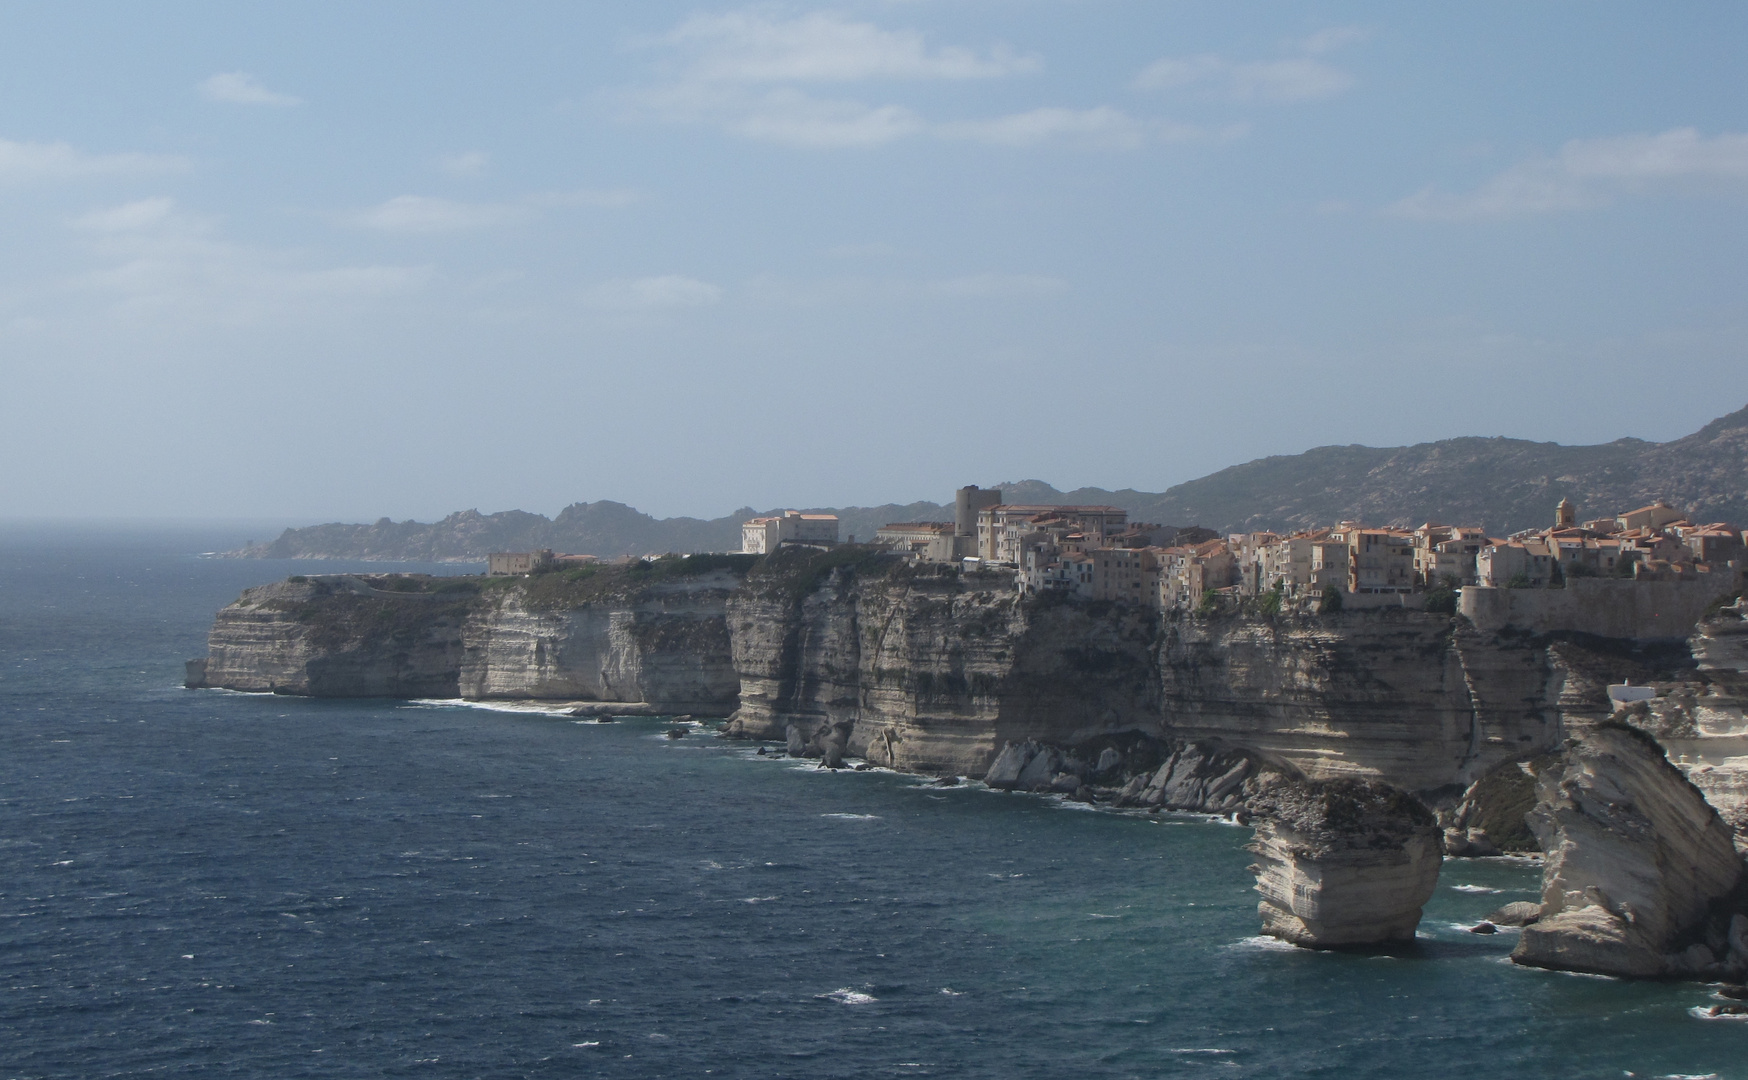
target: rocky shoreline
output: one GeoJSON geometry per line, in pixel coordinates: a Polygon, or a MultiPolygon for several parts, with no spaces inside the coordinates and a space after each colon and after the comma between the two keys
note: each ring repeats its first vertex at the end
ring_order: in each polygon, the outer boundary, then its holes
{"type": "Polygon", "coordinates": [[[848,544],[836,550],[785,549],[765,559],[678,557],[592,571],[492,579],[378,575],[303,576],[249,591],[217,615],[205,659],[189,662],[188,685],[336,697],[423,697],[497,701],[571,700],[584,712],[725,717],[724,735],[773,742],[830,766],[852,757],[906,772],[980,778],[994,788],[1043,791],[1115,807],[1179,809],[1256,818],[1260,913],[1271,933],[1302,944],[1334,948],[1401,941],[1437,857],[1546,848],[1550,884],[1519,961],[1646,976],[1739,977],[1734,910],[1745,832],[1743,763],[1708,751],[1719,740],[1748,736],[1742,708],[1748,680],[1742,605],[1715,612],[1686,643],[1651,646],[1578,636],[1479,631],[1458,617],[1410,611],[1169,619],[1134,607],[1019,597],[1004,578],[905,564],[848,544]],[[1626,761],[1610,718],[1643,733],[1658,762],[1622,771],[1637,787],[1605,790],[1591,782],[1601,761],[1626,761]],[[1700,837],[1645,850],[1615,843],[1636,812],[1660,835],[1682,821],[1700,837]],[[1658,697],[1617,714],[1605,687],[1627,679],[1658,688],[1658,697]],[[1635,928],[1632,948],[1571,944],[1605,936],[1592,907],[1635,928]],[[1382,800],[1402,819],[1388,829],[1352,808],[1382,800]],[[1322,827],[1285,811],[1310,800],[1333,809],[1322,827]],[[1649,865],[1666,888],[1634,891],[1609,874],[1642,879],[1649,865]],[[1690,875],[1667,869],[1672,857],[1710,868],[1690,875]],[[1334,840],[1343,816],[1369,822],[1334,840]]]}

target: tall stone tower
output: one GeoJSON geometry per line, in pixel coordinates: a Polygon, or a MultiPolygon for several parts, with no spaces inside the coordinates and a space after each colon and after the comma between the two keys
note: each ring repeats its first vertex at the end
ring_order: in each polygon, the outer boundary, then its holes
{"type": "Polygon", "coordinates": [[[1569,499],[1562,498],[1556,507],[1556,529],[1565,529],[1574,527],[1576,519],[1575,508],[1569,499]]]}
{"type": "Polygon", "coordinates": [[[981,489],[974,484],[958,489],[955,498],[955,553],[959,556],[975,555],[977,545],[977,522],[979,510],[1001,504],[1003,492],[999,489],[981,489]]]}

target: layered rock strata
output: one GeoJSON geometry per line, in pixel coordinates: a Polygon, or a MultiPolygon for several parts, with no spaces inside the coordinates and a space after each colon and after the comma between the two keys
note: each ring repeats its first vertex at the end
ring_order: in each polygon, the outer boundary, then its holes
{"type": "MultiPolygon", "coordinates": [[[[1048,747],[1093,769],[1102,746],[1123,736],[1152,741],[1153,751],[1124,749],[1117,775],[1061,768],[1097,796],[1139,804],[1233,810],[1233,795],[1263,767],[1292,777],[1373,779],[1418,792],[1444,807],[1477,780],[1556,747],[1569,729],[1607,717],[1607,683],[1647,669],[1644,648],[1594,640],[1480,633],[1457,618],[1409,609],[1299,615],[1164,618],[1141,607],[1019,596],[1009,576],[903,565],[867,549],[847,545],[831,551],[787,548],[761,561],[657,559],[574,579],[568,572],[517,580],[336,576],[251,590],[216,619],[209,658],[191,666],[190,684],[334,696],[449,696],[641,703],[650,711],[733,716],[730,735],[780,741],[806,754],[838,753],[917,773],[984,776],[1007,747],[1048,747]],[[1225,779],[1231,762],[1156,782],[1167,757],[1190,746],[1209,759],[1240,751],[1253,762],[1239,781],[1225,779]]],[[[1501,820],[1448,821],[1460,851],[1512,844],[1512,814],[1501,820]]]]}
{"type": "Polygon", "coordinates": [[[1249,801],[1257,820],[1255,837],[1248,849],[1259,857],[1254,865],[1263,933],[1301,946],[1319,948],[1376,946],[1412,941],[1425,904],[1436,886],[1442,854],[1441,833],[1431,812],[1411,796],[1382,784],[1350,780],[1277,783],[1249,801]]]}
{"type": "Polygon", "coordinates": [[[1745,871],[1727,826],[1699,792],[1667,759],[1653,737],[1623,726],[1602,726],[1570,744],[1565,756],[1538,775],[1538,802],[1529,819],[1546,853],[1541,911],[1512,954],[1515,962],[1534,966],[1636,977],[1713,974],[1732,961],[1728,940],[1729,910],[1745,871]]]}
{"type": "Polygon", "coordinates": [[[523,591],[503,591],[464,624],[458,695],[471,699],[534,699],[645,703],[655,712],[725,715],[735,707],[740,688],[724,617],[727,600],[740,578],[724,571],[681,581],[653,584],[632,593],[570,607],[533,606],[523,591]]]}
{"type": "Polygon", "coordinates": [[[388,581],[348,575],[297,579],[246,590],[236,602],[219,612],[209,637],[209,656],[189,663],[188,685],[323,697],[457,697],[465,626],[472,611],[473,593],[402,592],[378,587],[388,581]]]}
{"type": "Polygon", "coordinates": [[[794,727],[806,752],[816,751],[822,730],[844,732],[850,752],[902,770],[982,776],[1007,745],[1046,744],[1067,751],[1122,733],[1243,748],[1292,775],[1380,779],[1411,790],[1463,787],[1498,765],[1547,750],[1562,738],[1558,700],[1564,675],[1541,640],[1471,632],[1450,616],[1399,610],[1316,616],[1164,620],[1143,608],[1020,597],[1004,578],[839,565],[809,582],[803,556],[760,566],[728,604],[728,624],[743,691],[729,734],[784,741],[794,727]]]}
{"type": "Polygon", "coordinates": [[[328,697],[419,697],[639,703],[645,712],[727,715],[737,703],[741,681],[733,663],[724,612],[729,595],[740,583],[740,574],[721,569],[692,574],[647,575],[577,594],[584,582],[546,581],[521,582],[407,575],[301,577],[248,591],[216,616],[206,658],[189,663],[188,685],[328,697]]]}

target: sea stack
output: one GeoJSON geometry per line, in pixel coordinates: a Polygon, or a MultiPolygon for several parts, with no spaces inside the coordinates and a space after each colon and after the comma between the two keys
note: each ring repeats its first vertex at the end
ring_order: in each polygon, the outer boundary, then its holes
{"type": "Polygon", "coordinates": [[[1546,853],[1540,917],[1526,929],[1512,957],[1519,964],[1628,977],[1717,976],[1748,961],[1731,942],[1731,914],[1723,902],[1736,891],[1745,870],[1727,825],[1649,735],[1622,725],[1603,725],[1569,745],[1563,762],[1544,770],[1538,778],[1536,806],[1528,818],[1546,853]]]}
{"type": "Polygon", "coordinates": [[[1249,805],[1259,821],[1250,849],[1259,859],[1251,869],[1256,874],[1263,933],[1311,949],[1385,945],[1412,940],[1424,905],[1435,889],[1442,858],[1442,836],[1432,812],[1407,793],[1380,783],[1352,780],[1282,783],[1252,798],[1249,805]]]}

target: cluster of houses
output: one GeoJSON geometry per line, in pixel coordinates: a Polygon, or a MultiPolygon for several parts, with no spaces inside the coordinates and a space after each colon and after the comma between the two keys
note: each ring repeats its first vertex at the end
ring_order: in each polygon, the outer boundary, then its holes
{"type": "MultiPolygon", "coordinates": [[[[1417,528],[1374,528],[1351,522],[1286,534],[1257,532],[1218,536],[1210,530],[1130,522],[1124,509],[1099,505],[1032,505],[1004,503],[1001,490],[968,486],[957,491],[953,521],[893,523],[878,529],[874,543],[910,560],[1013,574],[1020,592],[1132,603],[1170,612],[1196,608],[1213,596],[1259,597],[1271,593],[1292,609],[1338,596],[1342,607],[1422,606],[1433,591],[1460,589],[1544,589],[1582,578],[1722,584],[1748,568],[1748,534],[1739,526],[1721,523],[1697,524],[1664,502],[1580,523],[1570,500],[1560,500],[1551,527],[1491,538],[1481,527],[1426,523],[1417,528]]],[[[741,552],[763,556],[786,544],[826,547],[840,542],[838,516],[788,511],[743,522],[741,552]]],[[[592,556],[540,552],[490,554],[489,574],[525,574],[598,561],[592,556]]]]}
{"type": "Polygon", "coordinates": [[[1249,597],[1271,592],[1294,606],[1338,592],[1345,606],[1418,606],[1429,591],[1462,587],[1537,588],[1562,585],[1568,578],[1599,577],[1670,581],[1692,580],[1717,570],[1733,574],[1743,566],[1747,536],[1737,525],[1694,523],[1662,501],[1612,517],[1578,523],[1572,503],[1561,500],[1552,527],[1492,538],[1480,527],[1426,523],[1415,529],[1366,527],[1354,522],[1285,534],[1261,532],[1217,536],[1209,531],[1128,522],[1126,511],[1110,506],[1005,505],[1000,492],[973,488],[960,490],[954,523],[897,523],[880,529],[875,541],[916,560],[1012,571],[1022,593],[1058,592],[1077,599],[1126,601],[1168,611],[1197,607],[1213,592],[1249,597]]]}

